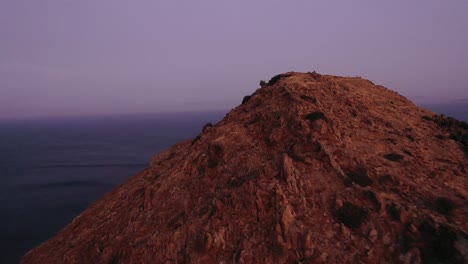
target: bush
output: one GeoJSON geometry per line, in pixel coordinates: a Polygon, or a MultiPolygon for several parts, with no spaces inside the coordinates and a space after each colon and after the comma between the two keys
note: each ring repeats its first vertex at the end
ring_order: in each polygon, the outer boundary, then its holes
{"type": "Polygon", "coordinates": [[[408,134],[406,136],[410,141],[414,142],[415,140],[413,136],[408,134]]]}
{"type": "Polygon", "coordinates": [[[317,111],[313,112],[312,112],[308,114],[307,114],[305,118],[310,121],[312,122],[316,120],[320,119],[324,120],[328,122],[328,120],[323,112],[317,111]]]}
{"type": "Polygon", "coordinates": [[[468,122],[460,121],[454,118],[450,117],[446,117],[446,116],[442,114],[440,115],[435,115],[431,118],[425,120],[430,120],[434,122],[441,128],[446,131],[450,133],[450,138],[461,144],[462,150],[468,154],[468,122]]]}
{"type": "Polygon", "coordinates": [[[381,204],[376,194],[376,193],[371,190],[364,190],[363,195],[378,209],[376,210],[380,210],[382,205],[381,204]]]}
{"type": "Polygon", "coordinates": [[[308,72],[308,73],[312,78],[318,80],[316,79],[320,79],[321,75],[319,74],[315,71],[311,72],[308,72]]]}
{"type": "Polygon", "coordinates": [[[201,136],[199,135],[197,136],[193,139],[191,143],[192,145],[199,141],[201,138],[201,136]]]}
{"type": "Polygon", "coordinates": [[[427,121],[433,121],[433,119],[431,117],[427,116],[422,116],[421,118],[427,121]]]}
{"type": "Polygon", "coordinates": [[[214,126],[210,123],[207,123],[203,126],[202,130],[203,134],[208,128],[210,128],[214,126]]]}
{"type": "Polygon", "coordinates": [[[300,98],[304,100],[309,101],[313,103],[316,103],[317,101],[317,99],[313,97],[306,95],[301,95],[300,98]]]}
{"type": "Polygon", "coordinates": [[[266,81],[262,80],[261,80],[259,84],[260,84],[261,88],[262,87],[267,85],[266,81]]]}
{"type": "Polygon", "coordinates": [[[422,263],[464,263],[463,256],[456,245],[457,239],[457,235],[451,227],[444,225],[436,226],[435,224],[428,221],[424,221],[419,225],[418,230],[421,236],[421,242],[417,243],[422,246],[420,249],[422,263]]]}
{"type": "Polygon", "coordinates": [[[396,162],[402,160],[404,157],[402,155],[394,153],[388,153],[390,154],[385,154],[384,157],[389,160],[391,161],[395,161],[396,162]]]}
{"type": "Polygon", "coordinates": [[[248,102],[251,98],[251,96],[244,96],[244,97],[241,104],[243,105],[244,104],[248,102]]]}
{"type": "Polygon", "coordinates": [[[279,81],[283,76],[283,74],[279,74],[271,78],[269,82],[268,83],[269,86],[273,85],[279,81]]]}
{"type": "Polygon", "coordinates": [[[403,150],[404,153],[409,156],[413,156],[413,155],[410,151],[406,150],[403,150]]]}
{"type": "Polygon", "coordinates": [[[401,210],[397,207],[395,203],[392,203],[387,209],[387,213],[393,221],[400,221],[400,218],[401,210]]]}
{"type": "Polygon", "coordinates": [[[464,121],[462,121],[461,123],[460,121],[459,127],[464,128],[462,129],[467,129],[468,131],[468,123],[464,121]]]}

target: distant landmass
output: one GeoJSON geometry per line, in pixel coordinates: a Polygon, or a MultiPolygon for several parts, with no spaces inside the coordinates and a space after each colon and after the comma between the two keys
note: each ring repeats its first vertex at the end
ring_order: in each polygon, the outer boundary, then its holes
{"type": "Polygon", "coordinates": [[[467,263],[466,243],[468,223],[467,204],[468,168],[467,123],[449,119],[417,106],[396,92],[361,78],[290,72],[273,77],[269,82],[261,81],[261,88],[244,98],[241,105],[231,111],[218,123],[205,125],[198,136],[181,142],[155,156],[147,167],[90,206],[54,237],[25,255],[21,263],[342,263],[467,263]]]}

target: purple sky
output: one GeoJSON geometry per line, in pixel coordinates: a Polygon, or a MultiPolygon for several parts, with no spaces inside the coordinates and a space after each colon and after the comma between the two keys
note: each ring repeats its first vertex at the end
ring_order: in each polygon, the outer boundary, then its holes
{"type": "Polygon", "coordinates": [[[275,74],[288,71],[314,71],[336,75],[361,76],[417,100],[447,100],[468,98],[468,4],[467,0],[383,1],[368,0],[364,1],[273,1],[233,1],[213,0],[209,1],[115,0],[0,0],[0,118],[7,118],[145,112],[229,109],[239,104],[243,96],[253,92],[261,79],[267,80],[275,74]]]}

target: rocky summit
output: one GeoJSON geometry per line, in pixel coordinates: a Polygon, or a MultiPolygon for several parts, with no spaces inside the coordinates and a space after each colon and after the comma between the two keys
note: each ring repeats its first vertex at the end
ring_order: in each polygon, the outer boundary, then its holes
{"type": "Polygon", "coordinates": [[[241,105],[231,111],[216,125],[207,124],[196,138],[179,143],[154,157],[148,168],[135,175],[93,204],[54,237],[25,255],[21,263],[318,263],[468,263],[468,212],[467,208],[468,128],[466,123],[442,116],[417,106],[396,92],[358,77],[340,77],[310,73],[291,73],[276,75],[250,96],[246,96],[241,105]]]}

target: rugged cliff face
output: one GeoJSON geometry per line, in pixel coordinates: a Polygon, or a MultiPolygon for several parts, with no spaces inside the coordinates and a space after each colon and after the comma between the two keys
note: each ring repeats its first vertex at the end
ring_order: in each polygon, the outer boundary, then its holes
{"type": "Polygon", "coordinates": [[[339,77],[307,73],[288,73],[275,77],[228,114],[219,124],[205,126],[197,138],[180,143],[154,157],[149,167],[118,187],[95,203],[53,238],[24,256],[22,263],[304,263],[370,263],[395,262],[462,263],[467,260],[467,182],[468,158],[463,139],[453,137],[454,132],[463,135],[466,124],[449,120],[452,125],[445,125],[429,111],[418,107],[397,93],[360,78],[339,77]]]}

